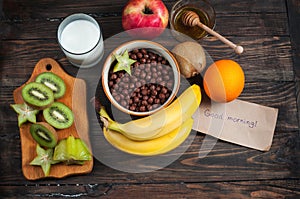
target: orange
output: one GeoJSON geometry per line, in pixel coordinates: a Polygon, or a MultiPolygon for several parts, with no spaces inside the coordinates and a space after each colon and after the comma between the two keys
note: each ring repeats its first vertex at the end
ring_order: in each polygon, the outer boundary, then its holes
{"type": "Polygon", "coordinates": [[[220,102],[229,102],[235,99],[242,93],[244,87],[245,79],[243,70],[239,64],[232,60],[218,60],[208,67],[208,68],[204,75],[203,79],[203,83],[204,89],[206,93],[213,101],[220,102]]]}

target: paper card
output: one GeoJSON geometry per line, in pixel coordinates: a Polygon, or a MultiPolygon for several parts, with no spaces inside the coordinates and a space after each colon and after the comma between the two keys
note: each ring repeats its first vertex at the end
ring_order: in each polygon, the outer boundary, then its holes
{"type": "Polygon", "coordinates": [[[194,120],[194,124],[193,129],[206,134],[210,135],[219,139],[255,149],[263,151],[267,151],[270,149],[272,142],[278,114],[278,109],[268,107],[240,100],[238,99],[228,103],[217,103],[203,100],[201,103],[199,108],[193,116],[194,120]]]}

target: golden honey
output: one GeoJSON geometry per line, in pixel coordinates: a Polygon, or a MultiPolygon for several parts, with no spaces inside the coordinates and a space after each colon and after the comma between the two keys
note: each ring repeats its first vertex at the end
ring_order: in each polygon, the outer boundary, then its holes
{"type": "Polygon", "coordinates": [[[178,10],[177,13],[175,13],[173,21],[172,20],[174,30],[178,31],[191,37],[196,40],[198,40],[202,38],[207,35],[207,32],[205,31],[201,28],[197,26],[191,27],[184,24],[182,18],[183,13],[187,12],[188,11],[192,11],[196,13],[199,17],[200,21],[207,26],[209,26],[210,19],[209,18],[207,14],[202,10],[198,8],[190,7],[186,6],[178,10]]]}

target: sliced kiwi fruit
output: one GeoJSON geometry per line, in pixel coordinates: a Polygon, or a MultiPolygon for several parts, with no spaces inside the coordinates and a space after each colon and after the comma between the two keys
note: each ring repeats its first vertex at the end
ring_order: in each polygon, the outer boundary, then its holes
{"type": "Polygon", "coordinates": [[[54,102],[51,106],[43,110],[43,114],[44,118],[49,124],[58,129],[65,129],[69,127],[73,124],[74,120],[74,116],[73,113],[69,107],[68,107],[64,104],[60,102],[54,102]]]}
{"type": "Polygon", "coordinates": [[[56,99],[60,98],[64,95],[66,91],[66,87],[65,83],[62,78],[61,78],[55,74],[51,72],[45,72],[40,74],[36,77],[35,82],[38,82],[43,84],[50,88],[53,92],[54,94],[54,98],[56,99]]]}
{"type": "Polygon", "coordinates": [[[55,129],[47,123],[43,122],[39,122],[35,124],[32,124],[30,128],[30,132],[33,138],[39,145],[49,148],[53,148],[56,146],[58,139],[57,133],[55,129]]]}
{"type": "Polygon", "coordinates": [[[54,95],[52,90],[43,84],[41,83],[35,82],[31,82],[27,84],[22,88],[22,96],[24,101],[30,105],[34,107],[39,109],[43,109],[47,107],[53,103],[54,101],[54,95]]]}

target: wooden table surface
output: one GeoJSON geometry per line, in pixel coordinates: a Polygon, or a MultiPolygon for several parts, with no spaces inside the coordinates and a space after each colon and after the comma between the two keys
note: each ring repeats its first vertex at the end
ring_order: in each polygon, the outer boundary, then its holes
{"type": "MultiPolygon", "coordinates": [[[[21,147],[19,130],[17,124],[17,116],[9,106],[13,101],[13,91],[28,80],[36,63],[45,56],[55,59],[71,75],[76,76],[77,69],[68,62],[58,45],[56,35],[58,25],[68,15],[80,12],[86,13],[94,17],[102,26],[104,39],[108,38],[123,31],[121,24],[121,12],[127,0],[82,0],[74,1],[66,0],[62,1],[0,0],[0,100],[0,142],[1,160],[0,173],[0,198],[41,198],[45,197],[64,198],[90,197],[117,198],[258,198],[300,198],[300,137],[299,132],[300,122],[300,101],[299,97],[300,63],[300,0],[210,0],[216,11],[216,25],[215,30],[235,42],[240,44],[245,48],[245,52],[240,56],[236,55],[226,46],[211,36],[204,39],[200,42],[213,59],[232,59],[238,62],[244,69],[246,78],[245,88],[239,99],[279,109],[279,113],[272,145],[269,151],[263,152],[219,140],[209,154],[203,159],[198,159],[198,152],[205,135],[199,132],[186,152],[175,161],[166,167],[158,170],[146,173],[130,173],[111,168],[95,158],[92,172],[88,174],[71,176],[61,179],[54,178],[29,181],[24,178],[21,168],[21,147]]],[[[165,3],[170,10],[175,1],[166,0],[165,3]]],[[[86,77],[87,89],[91,82],[86,77]]]]}

